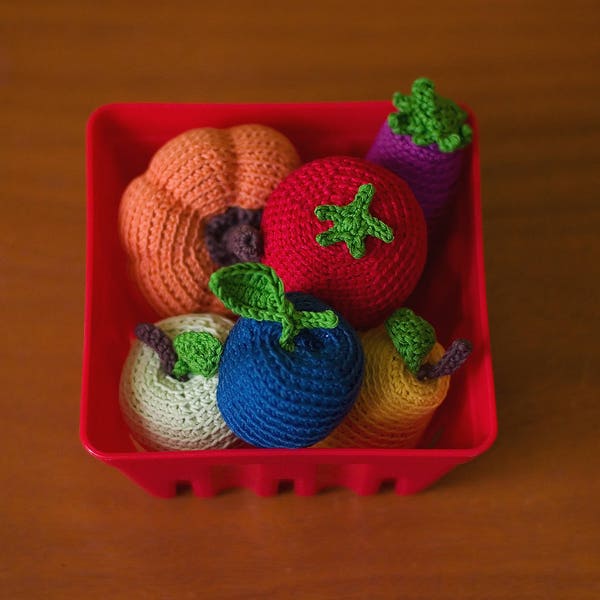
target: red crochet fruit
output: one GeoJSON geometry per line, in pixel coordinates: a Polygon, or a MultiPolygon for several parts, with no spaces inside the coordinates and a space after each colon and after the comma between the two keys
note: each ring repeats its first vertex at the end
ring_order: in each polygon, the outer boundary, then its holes
{"type": "Polygon", "coordinates": [[[407,183],[386,169],[361,159],[348,157],[329,157],[308,163],[287,176],[267,199],[262,221],[264,240],[264,262],[275,270],[289,291],[300,291],[314,295],[338,310],[356,329],[369,329],[382,323],[411,293],[419,279],[425,263],[427,248],[426,226],[423,213],[407,183]]]}

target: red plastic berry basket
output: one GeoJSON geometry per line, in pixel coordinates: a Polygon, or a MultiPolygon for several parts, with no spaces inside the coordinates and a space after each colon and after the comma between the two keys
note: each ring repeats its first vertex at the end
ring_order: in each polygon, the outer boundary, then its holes
{"type": "Polygon", "coordinates": [[[135,447],[119,411],[118,393],[120,372],[129,349],[135,323],[157,320],[129,277],[125,254],[119,242],[117,220],[119,201],[128,182],[144,170],[154,152],[167,140],[188,129],[202,126],[224,127],[251,122],[266,124],[288,135],[304,160],[338,154],[364,156],[391,107],[390,102],[356,102],[344,103],[272,104],[114,104],[99,108],[89,119],[87,133],[87,233],[85,325],[80,434],[83,445],[93,456],[117,468],[150,493],[162,497],[174,496],[181,486],[190,485],[197,496],[211,496],[230,487],[248,487],[260,495],[276,494],[282,482],[292,482],[296,493],[309,496],[327,487],[344,486],[364,495],[377,492],[383,482],[394,481],[397,494],[412,494],[432,484],[453,468],[482,454],[495,440],[497,426],[485,290],[480,201],[480,176],[477,125],[469,110],[474,139],[443,245],[433,251],[424,275],[409,304],[434,325],[443,345],[460,336],[472,340],[475,350],[466,365],[453,376],[449,395],[431,422],[421,448],[412,449],[244,449],[167,452],[139,452],[135,447]]]}

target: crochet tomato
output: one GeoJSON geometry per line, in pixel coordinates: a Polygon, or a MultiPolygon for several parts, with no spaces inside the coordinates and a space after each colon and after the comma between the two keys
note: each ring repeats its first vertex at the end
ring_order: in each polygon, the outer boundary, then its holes
{"type": "Polygon", "coordinates": [[[378,325],[407,298],[418,282],[426,260],[427,236],[423,213],[407,183],[386,169],[358,158],[346,157],[330,157],[312,161],[288,175],[267,199],[262,222],[264,241],[264,263],[276,270],[288,291],[301,291],[318,297],[337,310],[357,329],[367,329],[378,325]]]}
{"type": "Polygon", "coordinates": [[[219,382],[217,390],[217,403],[225,422],[242,439],[258,447],[293,448],[310,446],[326,437],[342,420],[351,408],[360,390],[364,367],[363,351],[357,335],[350,325],[321,301],[309,295],[297,293],[285,294],[281,281],[270,267],[255,263],[245,263],[220,269],[211,276],[209,286],[229,309],[241,316],[230,333],[225,345],[219,368],[219,382]]]}

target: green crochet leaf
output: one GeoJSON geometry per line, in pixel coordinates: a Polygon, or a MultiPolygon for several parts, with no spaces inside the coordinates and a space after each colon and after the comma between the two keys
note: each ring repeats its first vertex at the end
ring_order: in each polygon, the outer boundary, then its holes
{"type": "Polygon", "coordinates": [[[428,355],[431,351],[436,341],[435,330],[426,320],[418,316],[411,310],[407,308],[401,308],[394,312],[386,322],[386,329],[396,349],[403,359],[410,372],[416,375],[428,355]]]}
{"type": "Polygon", "coordinates": [[[284,312],[284,305],[286,301],[283,284],[272,268],[260,263],[238,263],[231,266],[222,268],[213,273],[209,281],[209,288],[223,303],[229,310],[243,317],[259,320],[279,321],[284,312]]]}
{"type": "Polygon", "coordinates": [[[173,369],[173,375],[177,377],[183,377],[190,374],[195,375],[201,375],[205,377],[211,377],[217,373],[220,359],[223,350],[223,346],[220,340],[207,332],[187,331],[176,336],[173,341],[173,345],[178,357],[173,369]]]}
{"type": "Polygon", "coordinates": [[[286,298],[283,283],[273,269],[261,263],[239,263],[231,266],[222,268],[213,273],[209,281],[209,287],[228,309],[241,316],[259,321],[274,321],[282,324],[282,331],[279,342],[282,347],[289,351],[294,351],[294,340],[303,328],[335,328],[338,323],[338,316],[331,310],[321,312],[297,311],[291,302],[286,298]]]}
{"type": "Polygon", "coordinates": [[[452,101],[436,94],[433,82],[425,78],[419,78],[412,84],[412,95],[405,95],[398,92],[393,95],[392,102],[399,112],[391,113],[388,117],[388,123],[392,131],[399,135],[410,135],[414,144],[418,146],[427,146],[436,143],[440,151],[448,153],[468,145],[472,139],[472,129],[466,122],[467,114],[452,101]]]}
{"type": "Polygon", "coordinates": [[[326,247],[339,242],[345,242],[352,258],[359,259],[365,255],[365,240],[366,236],[372,236],[381,240],[385,243],[391,243],[394,238],[393,230],[384,222],[370,214],[369,210],[375,193],[375,186],[370,183],[360,186],[352,201],[348,204],[343,206],[333,205],[320,205],[315,208],[314,213],[320,221],[333,221],[333,226],[325,232],[317,234],[315,239],[319,245],[326,247]]]}

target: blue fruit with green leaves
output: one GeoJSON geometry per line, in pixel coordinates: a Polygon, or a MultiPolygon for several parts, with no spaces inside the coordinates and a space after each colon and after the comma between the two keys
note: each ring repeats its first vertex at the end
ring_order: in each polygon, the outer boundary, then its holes
{"type": "Polygon", "coordinates": [[[351,408],[360,390],[364,368],[364,356],[359,338],[347,321],[315,297],[300,293],[285,294],[281,280],[270,267],[257,263],[244,263],[221,269],[211,276],[210,287],[229,309],[241,316],[227,338],[220,363],[217,402],[223,418],[235,434],[254,446],[270,448],[294,448],[310,446],[325,438],[343,419],[351,408]]]}

